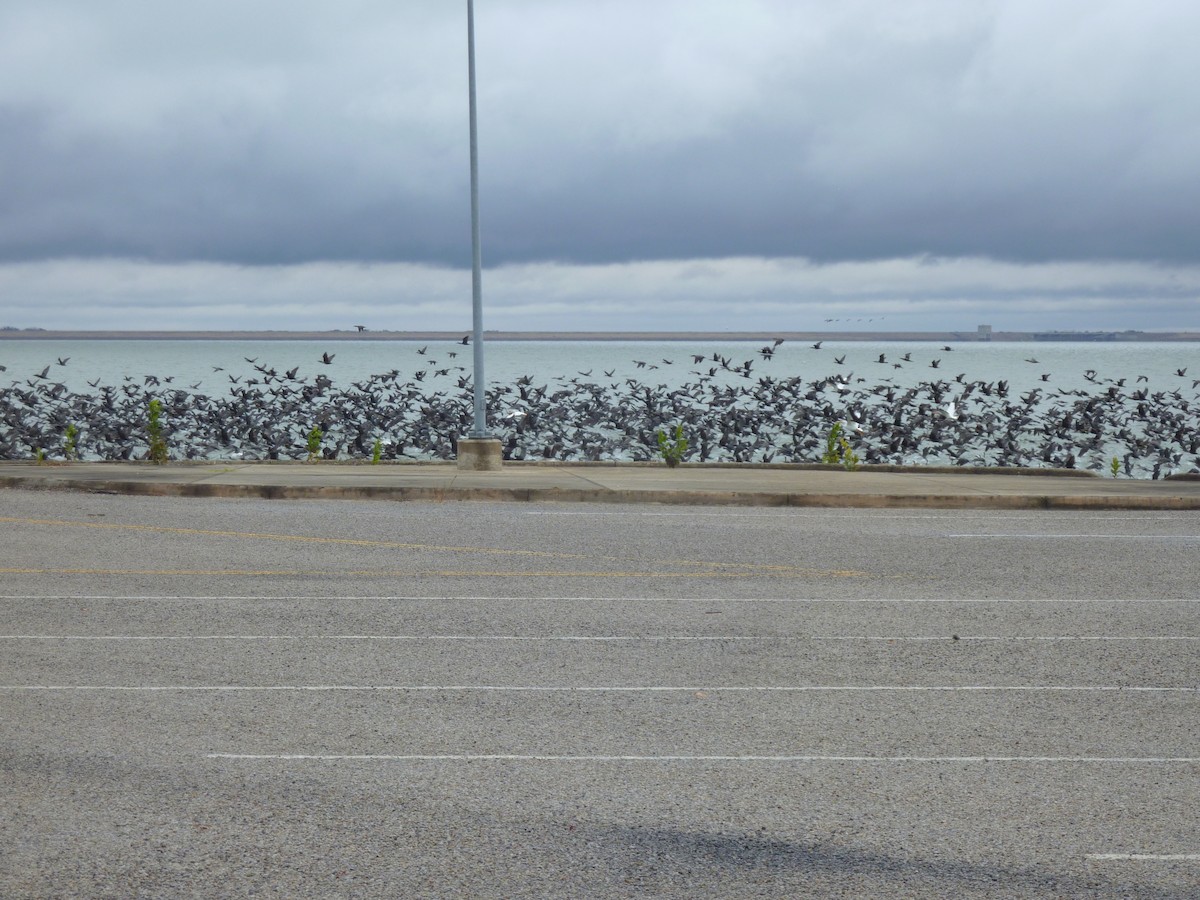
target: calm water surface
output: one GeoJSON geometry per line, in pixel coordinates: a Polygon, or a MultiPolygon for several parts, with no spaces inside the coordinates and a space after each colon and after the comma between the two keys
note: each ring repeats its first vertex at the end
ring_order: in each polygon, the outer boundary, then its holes
{"type": "MultiPolygon", "coordinates": [[[[1191,383],[1200,377],[1200,343],[966,343],[948,346],[926,342],[824,342],[819,351],[806,344],[785,342],[768,361],[758,353],[763,344],[752,342],[709,342],[495,341],[485,346],[485,379],[489,386],[513,384],[518,378],[529,377],[538,385],[579,379],[604,384],[632,378],[649,385],[680,386],[718,369],[716,377],[738,382],[742,376],[730,375],[713,359],[714,353],[736,367],[750,360],[752,377],[820,379],[834,377],[907,387],[934,380],[1008,380],[1013,390],[1097,389],[1097,384],[1125,379],[1127,387],[1148,386],[1153,390],[1184,390],[1185,397],[1197,395],[1191,383]]],[[[261,376],[254,364],[283,371],[299,367],[298,377],[311,379],[321,373],[340,386],[396,369],[406,381],[421,371],[430,391],[457,391],[459,378],[471,374],[472,349],[456,342],[164,341],[0,341],[0,364],[8,368],[0,377],[22,381],[50,366],[47,376],[77,392],[93,391],[89,383],[120,384],[126,379],[172,378],[171,385],[215,396],[229,392],[234,377],[241,384],[261,376]],[[320,362],[326,351],[335,357],[330,365],[320,362]]]]}

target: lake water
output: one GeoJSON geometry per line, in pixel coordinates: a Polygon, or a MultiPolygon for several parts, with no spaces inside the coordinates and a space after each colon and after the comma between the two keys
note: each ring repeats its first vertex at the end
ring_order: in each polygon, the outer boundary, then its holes
{"type": "MultiPolygon", "coordinates": [[[[824,342],[819,351],[806,344],[784,342],[768,361],[757,352],[764,344],[751,342],[543,341],[495,341],[485,345],[485,381],[490,385],[512,384],[520,377],[530,376],[535,384],[553,384],[577,378],[603,384],[633,378],[652,386],[678,387],[717,367],[718,379],[728,375],[712,357],[716,354],[738,367],[749,359],[753,377],[820,379],[835,377],[908,387],[936,379],[950,381],[960,374],[968,381],[1008,380],[1014,391],[1096,388],[1087,376],[1135,385],[1140,375],[1152,390],[1184,389],[1186,396],[1196,396],[1192,381],[1200,377],[1200,343],[1053,342],[951,343],[952,351],[930,342],[824,342]]],[[[126,378],[172,378],[174,386],[214,395],[228,392],[235,377],[241,382],[260,376],[249,359],[280,372],[299,367],[298,378],[324,375],[340,386],[396,369],[405,380],[422,371],[431,390],[452,390],[472,368],[472,348],[451,341],[432,344],[407,341],[149,341],[78,340],[72,341],[0,341],[0,363],[9,382],[29,377],[50,366],[47,376],[74,391],[90,391],[89,382],[118,385],[126,378]],[[323,352],[335,356],[330,365],[320,362],[323,352]]]]}

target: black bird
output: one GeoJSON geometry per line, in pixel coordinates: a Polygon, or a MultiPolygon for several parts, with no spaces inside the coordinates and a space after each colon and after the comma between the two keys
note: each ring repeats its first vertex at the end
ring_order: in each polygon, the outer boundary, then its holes
{"type": "Polygon", "coordinates": [[[940,365],[941,359],[935,359],[931,361],[930,366],[932,368],[938,368],[940,365]]]}
{"type": "Polygon", "coordinates": [[[845,358],[845,353],[840,357],[835,357],[835,363],[839,365],[844,364],[845,358]]]}
{"type": "Polygon", "coordinates": [[[67,357],[65,358],[57,358],[57,363],[61,366],[65,366],[71,357],[67,357]]]}
{"type": "Polygon", "coordinates": [[[331,354],[327,352],[323,352],[321,362],[327,365],[331,364],[336,355],[337,354],[331,354]]]}
{"type": "Polygon", "coordinates": [[[463,346],[469,345],[469,341],[470,335],[465,335],[460,342],[463,346]]]}
{"type": "Polygon", "coordinates": [[[813,344],[812,345],[812,349],[819,350],[821,349],[821,344],[822,346],[823,341],[818,341],[813,344]]]}

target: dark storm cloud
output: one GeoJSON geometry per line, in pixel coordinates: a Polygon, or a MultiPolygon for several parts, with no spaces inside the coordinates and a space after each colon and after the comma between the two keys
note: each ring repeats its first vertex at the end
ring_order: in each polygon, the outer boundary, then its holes
{"type": "MultiPolygon", "coordinates": [[[[578,3],[478,0],[483,225],[488,265],[554,260],[578,263],[747,256],[864,260],[931,254],[1028,261],[1113,259],[1194,262],[1200,257],[1200,184],[1193,174],[1200,117],[1188,36],[1200,32],[1200,11],[1188,3],[849,2],[578,3]]],[[[11,260],[98,256],[266,264],[329,260],[463,264],[467,259],[464,4],[355,2],[336,8],[323,3],[207,4],[203,16],[172,4],[14,3],[4,15],[0,98],[0,259],[11,260]],[[31,43],[60,50],[50,61],[26,49],[31,43]]]]}
{"type": "Polygon", "coordinates": [[[417,259],[450,263],[460,250],[470,217],[465,202],[449,205],[442,198],[397,190],[382,192],[344,158],[296,159],[274,140],[245,128],[221,148],[203,135],[181,134],[147,147],[97,136],[61,141],[50,136],[47,113],[8,113],[0,116],[0,148],[11,183],[0,226],[0,258],[11,260],[65,256],[124,256],[164,261],[203,260],[266,264],[326,259],[417,259]]]}

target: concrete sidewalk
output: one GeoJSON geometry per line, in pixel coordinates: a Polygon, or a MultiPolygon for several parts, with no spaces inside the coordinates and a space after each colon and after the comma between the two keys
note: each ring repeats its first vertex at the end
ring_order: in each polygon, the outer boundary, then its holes
{"type": "Polygon", "coordinates": [[[507,463],[497,472],[461,472],[454,463],[286,463],[278,462],[172,463],[157,465],[141,462],[52,463],[0,462],[0,487],[182,496],[287,499],[476,500],[691,504],[702,505],[837,507],[1135,509],[1200,510],[1200,480],[1194,476],[1157,481],[1104,478],[1089,473],[1060,470],[969,470],[946,468],[871,468],[853,472],[827,467],[759,464],[683,465],[673,470],[660,463],[507,463]]]}

